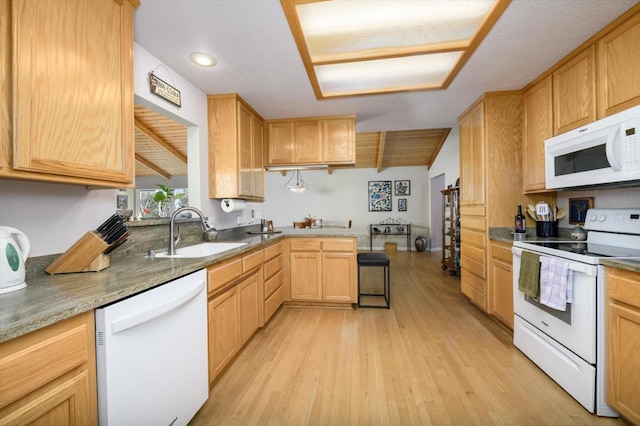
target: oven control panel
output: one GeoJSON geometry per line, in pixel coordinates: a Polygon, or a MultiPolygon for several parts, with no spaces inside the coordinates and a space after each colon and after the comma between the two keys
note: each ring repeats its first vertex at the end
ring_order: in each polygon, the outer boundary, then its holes
{"type": "Polygon", "coordinates": [[[584,227],[589,230],[593,230],[619,233],[640,234],[640,208],[610,208],[606,209],[594,208],[587,211],[584,227]]]}

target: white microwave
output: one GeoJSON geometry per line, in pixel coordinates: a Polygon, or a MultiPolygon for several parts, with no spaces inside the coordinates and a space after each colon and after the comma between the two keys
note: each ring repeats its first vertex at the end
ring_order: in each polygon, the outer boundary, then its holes
{"type": "Polygon", "coordinates": [[[546,188],[551,189],[584,189],[602,186],[640,186],[640,125],[640,105],[579,128],[551,138],[545,141],[546,188]]]}

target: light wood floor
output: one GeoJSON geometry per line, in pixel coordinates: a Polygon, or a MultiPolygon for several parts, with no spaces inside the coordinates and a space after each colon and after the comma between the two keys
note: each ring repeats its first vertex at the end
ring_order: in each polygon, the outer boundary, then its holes
{"type": "Polygon", "coordinates": [[[259,331],[215,385],[209,399],[192,421],[191,425],[297,425],[316,424],[339,425],[599,425],[623,425],[621,420],[601,418],[590,414],[513,346],[511,333],[471,304],[459,291],[459,279],[441,270],[439,253],[400,253],[392,256],[391,309],[368,309],[350,310],[282,307],[265,327],[259,331]]]}

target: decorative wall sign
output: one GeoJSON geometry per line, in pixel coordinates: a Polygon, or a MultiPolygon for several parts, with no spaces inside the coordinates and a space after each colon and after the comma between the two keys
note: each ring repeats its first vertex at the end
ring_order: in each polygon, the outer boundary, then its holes
{"type": "Polygon", "coordinates": [[[585,198],[569,198],[569,214],[568,220],[569,224],[583,225],[586,218],[586,214],[587,210],[594,207],[594,197],[587,197],[585,198]]]}
{"type": "Polygon", "coordinates": [[[404,212],[407,211],[407,199],[401,198],[403,199],[398,199],[398,211],[404,212]]]}
{"type": "Polygon", "coordinates": [[[170,102],[179,107],[181,107],[181,96],[180,91],[175,88],[154,75],[153,71],[149,73],[150,89],[151,93],[156,95],[170,102]]]}
{"type": "Polygon", "coordinates": [[[394,181],[395,192],[395,196],[409,196],[410,194],[410,180],[396,180],[398,181],[394,181]]]}
{"type": "Polygon", "coordinates": [[[368,181],[369,207],[370,212],[388,211],[392,211],[392,194],[391,181],[368,181]]]}

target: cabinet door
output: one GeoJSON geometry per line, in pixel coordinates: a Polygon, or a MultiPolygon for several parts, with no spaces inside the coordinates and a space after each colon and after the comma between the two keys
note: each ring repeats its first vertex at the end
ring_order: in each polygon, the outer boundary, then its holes
{"type": "Polygon", "coordinates": [[[323,132],[323,161],[333,163],[355,163],[355,126],[354,119],[337,119],[333,120],[322,120],[323,132]]]}
{"type": "Polygon", "coordinates": [[[86,410],[86,406],[90,406],[91,400],[89,396],[93,394],[90,385],[89,372],[80,370],[77,374],[60,381],[49,387],[45,388],[44,392],[36,394],[33,398],[25,398],[12,406],[10,411],[0,413],[0,423],[5,424],[54,425],[88,425],[97,423],[97,416],[89,416],[91,412],[86,410]]]}
{"type": "Polygon", "coordinates": [[[264,165],[264,123],[254,116],[252,123],[252,129],[253,135],[252,139],[253,147],[253,195],[257,198],[264,198],[264,172],[265,174],[264,165]]]}
{"type": "Polygon", "coordinates": [[[294,123],[294,153],[294,162],[299,164],[312,163],[320,163],[322,160],[322,129],[318,120],[301,120],[294,123]]]}
{"type": "Polygon", "coordinates": [[[621,415],[634,424],[640,424],[640,393],[638,393],[638,383],[640,383],[640,358],[638,354],[640,350],[640,274],[607,267],[607,292],[608,296],[607,317],[607,355],[606,360],[607,366],[607,403],[619,411],[621,415]]]}
{"type": "Polygon", "coordinates": [[[239,290],[240,312],[240,328],[241,344],[243,344],[250,338],[260,325],[260,306],[262,302],[260,299],[260,289],[261,281],[259,278],[260,270],[246,279],[238,286],[239,290]]]}
{"type": "Polygon", "coordinates": [[[323,300],[333,302],[356,302],[354,284],[356,277],[355,254],[351,253],[323,253],[322,257],[323,279],[323,300]]]}
{"type": "Polygon", "coordinates": [[[598,118],[603,118],[640,104],[640,79],[637,72],[640,68],[640,14],[636,14],[602,38],[597,44],[598,78],[598,118]]]}
{"type": "Polygon", "coordinates": [[[10,111],[11,107],[10,98],[10,59],[9,55],[10,49],[10,4],[8,0],[0,0],[0,172],[10,168],[10,162],[11,118],[10,111]]]}
{"type": "Polygon", "coordinates": [[[595,55],[595,46],[590,46],[570,61],[562,66],[553,73],[553,90],[554,136],[590,123],[596,120],[595,55]]]}
{"type": "Polygon", "coordinates": [[[290,121],[285,122],[278,122],[268,123],[267,127],[268,135],[268,164],[272,165],[283,164],[291,164],[294,158],[293,154],[294,130],[294,124],[290,121]]]}
{"type": "Polygon", "coordinates": [[[460,196],[461,204],[466,205],[483,205],[485,202],[485,166],[484,143],[484,104],[481,102],[465,115],[460,121],[460,196]]]}
{"type": "Polygon", "coordinates": [[[291,296],[292,300],[310,301],[322,301],[321,271],[321,256],[319,252],[314,253],[306,252],[291,252],[290,257],[291,283],[291,296]]]}
{"type": "Polygon", "coordinates": [[[34,0],[13,1],[12,17],[13,39],[14,98],[13,113],[15,118],[13,167],[18,170],[69,177],[94,179],[99,181],[129,184],[133,181],[134,166],[133,89],[132,85],[133,7],[128,1],[103,0],[99,1],[54,2],[34,0]]]}
{"type": "Polygon", "coordinates": [[[252,126],[253,114],[242,104],[238,102],[238,147],[239,157],[238,162],[239,172],[238,179],[239,195],[249,197],[253,196],[253,173],[254,167],[252,155],[253,148],[252,135],[253,137],[252,126]]]}
{"type": "Polygon", "coordinates": [[[214,380],[231,360],[240,348],[240,325],[238,287],[235,287],[218,297],[208,302],[208,321],[209,349],[209,378],[211,384],[214,380]]]}
{"type": "Polygon", "coordinates": [[[541,192],[546,190],[545,159],[544,144],[545,140],[553,136],[552,129],[553,118],[552,111],[552,80],[550,76],[531,87],[523,96],[524,108],[523,161],[523,189],[525,193],[541,192]]]}
{"type": "Polygon", "coordinates": [[[513,284],[511,252],[511,244],[495,242],[492,242],[490,247],[491,253],[491,257],[489,269],[489,283],[488,287],[489,297],[489,312],[509,328],[513,329],[514,316],[513,305],[513,284]]]}

